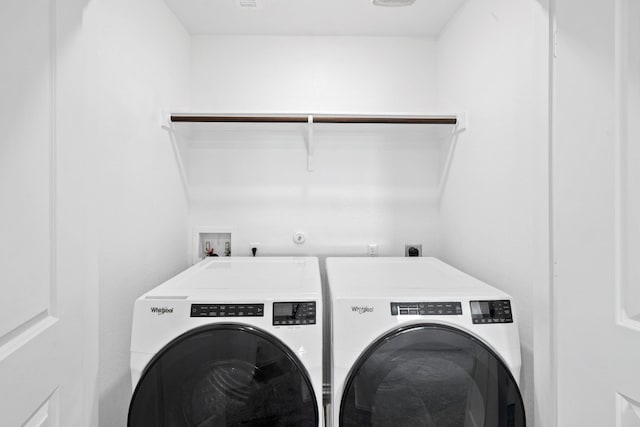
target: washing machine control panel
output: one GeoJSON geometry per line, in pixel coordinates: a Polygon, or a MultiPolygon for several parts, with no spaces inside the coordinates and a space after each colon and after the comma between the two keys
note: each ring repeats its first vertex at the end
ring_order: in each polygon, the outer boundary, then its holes
{"type": "Polygon", "coordinates": [[[460,302],[421,302],[401,303],[391,302],[391,315],[395,316],[402,315],[462,315],[462,306],[460,302]]]}
{"type": "Polygon", "coordinates": [[[475,324],[509,323],[513,323],[512,312],[510,302],[509,300],[484,300],[480,301],[470,301],[470,305],[472,321],[475,324]]]}
{"type": "Polygon", "coordinates": [[[273,302],[273,325],[312,325],[316,324],[316,301],[306,301],[302,302],[273,302]]]}
{"type": "Polygon", "coordinates": [[[264,304],[215,304],[191,304],[191,317],[264,317],[264,304]]]}

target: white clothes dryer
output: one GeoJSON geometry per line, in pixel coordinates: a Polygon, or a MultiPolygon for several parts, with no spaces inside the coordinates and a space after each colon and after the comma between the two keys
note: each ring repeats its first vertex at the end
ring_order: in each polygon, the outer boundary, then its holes
{"type": "Polygon", "coordinates": [[[521,365],[520,345],[517,318],[510,296],[434,258],[328,258],[326,262],[332,313],[332,426],[349,427],[386,426],[439,427],[525,427],[525,412],[518,385],[521,365]]]}
{"type": "Polygon", "coordinates": [[[128,426],[302,426],[317,427],[323,425],[322,372],[322,292],[317,258],[234,258],[208,258],[140,297],[135,303],[131,347],[131,375],[134,390],[129,410],[128,426]]]}

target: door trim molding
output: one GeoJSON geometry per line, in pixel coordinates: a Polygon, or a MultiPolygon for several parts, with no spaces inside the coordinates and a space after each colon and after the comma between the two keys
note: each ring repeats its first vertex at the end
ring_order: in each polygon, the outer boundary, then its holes
{"type": "Polygon", "coordinates": [[[57,92],[56,88],[57,84],[57,52],[58,48],[57,43],[57,0],[50,0],[49,21],[50,42],[49,46],[50,80],[50,98],[49,113],[50,119],[49,152],[50,156],[49,163],[49,211],[50,215],[49,222],[49,273],[50,277],[49,290],[49,314],[53,316],[57,316],[58,310],[57,279],[57,166],[57,92]]]}

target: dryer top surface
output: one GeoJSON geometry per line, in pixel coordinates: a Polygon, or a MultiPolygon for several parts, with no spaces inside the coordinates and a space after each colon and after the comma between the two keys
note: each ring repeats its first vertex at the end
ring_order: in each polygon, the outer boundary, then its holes
{"type": "Polygon", "coordinates": [[[457,297],[461,296],[495,298],[510,298],[507,294],[435,258],[429,257],[410,258],[402,257],[395,258],[371,257],[364,258],[327,258],[327,275],[332,298],[355,297],[387,297],[391,298],[414,297],[457,297]]]}
{"type": "Polygon", "coordinates": [[[317,293],[321,292],[321,284],[317,257],[260,257],[252,258],[235,257],[231,258],[208,258],[165,282],[147,293],[143,297],[149,298],[165,296],[196,296],[201,297],[207,294],[219,295],[238,294],[245,296],[256,297],[264,295],[277,295],[285,293],[291,295],[317,293]]]}

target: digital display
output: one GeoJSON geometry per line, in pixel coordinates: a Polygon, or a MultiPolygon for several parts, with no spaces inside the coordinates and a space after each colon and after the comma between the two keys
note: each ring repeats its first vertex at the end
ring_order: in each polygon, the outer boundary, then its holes
{"type": "Polygon", "coordinates": [[[513,323],[513,317],[511,309],[511,305],[509,300],[477,300],[475,301],[470,301],[471,316],[474,324],[513,323]]]}
{"type": "Polygon", "coordinates": [[[490,314],[490,310],[489,303],[486,301],[471,301],[471,311],[472,315],[488,315],[490,314]]]}
{"type": "Polygon", "coordinates": [[[292,316],[293,314],[293,304],[291,303],[275,303],[274,306],[274,315],[277,316],[292,316]]]}
{"type": "Polygon", "coordinates": [[[273,325],[314,325],[316,322],[316,303],[313,301],[297,301],[293,302],[273,302],[273,325]]]}

